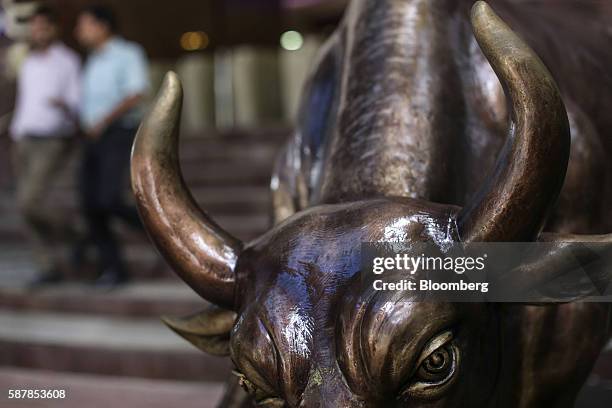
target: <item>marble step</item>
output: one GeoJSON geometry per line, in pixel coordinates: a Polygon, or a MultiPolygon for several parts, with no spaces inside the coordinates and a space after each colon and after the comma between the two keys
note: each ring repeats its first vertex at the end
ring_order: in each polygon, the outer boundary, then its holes
{"type": "Polygon", "coordinates": [[[137,408],[215,408],[223,393],[223,382],[186,382],[162,380],[155,380],[109,376],[76,374],[39,370],[30,370],[0,367],[0,387],[3,391],[0,404],[3,408],[103,408],[114,407],[137,408]],[[5,398],[10,389],[65,390],[67,398],[59,400],[9,400],[5,398]]]}
{"type": "MultiPolygon", "coordinates": [[[[123,407],[130,408],[166,408],[170,407],[191,408],[215,408],[222,397],[224,385],[219,382],[193,382],[143,379],[124,377],[66,373],[40,370],[30,370],[6,367],[0,367],[0,389],[6,390],[15,389],[66,390],[68,398],[61,400],[54,400],[3,401],[2,408],[80,408],[84,407],[93,408],[123,407]]],[[[577,408],[608,408],[612,390],[612,385],[603,386],[591,381],[582,391],[575,406],[577,408]]]]}
{"type": "MultiPolygon", "coordinates": [[[[126,242],[124,249],[124,254],[128,270],[132,279],[136,280],[167,279],[175,277],[170,268],[147,240],[147,238],[142,238],[142,242],[126,242]]],[[[6,240],[7,236],[0,233],[0,276],[6,276],[11,277],[16,275],[32,277],[36,271],[36,265],[30,248],[22,235],[13,235],[9,244],[6,240]]],[[[67,279],[86,282],[95,278],[95,258],[90,251],[91,255],[78,271],[71,267],[68,248],[60,248],[60,262],[67,279]]]]}
{"type": "MultiPolygon", "coordinates": [[[[217,161],[208,161],[204,159],[198,161],[185,163],[181,167],[183,176],[188,186],[244,186],[257,185],[261,186],[269,184],[272,173],[275,158],[269,157],[262,163],[253,163],[248,158],[242,159],[236,159],[235,162],[217,161]]],[[[57,188],[65,189],[74,187],[77,183],[76,176],[78,172],[70,167],[58,175],[54,183],[57,188]]]]}
{"type": "MultiPolygon", "coordinates": [[[[180,149],[181,164],[188,169],[185,173],[188,177],[192,171],[187,168],[194,167],[196,176],[209,166],[213,171],[225,166],[243,167],[247,169],[260,166],[271,168],[279,152],[285,144],[291,132],[288,128],[274,128],[272,129],[234,129],[227,131],[208,131],[195,135],[182,135],[180,149]]],[[[12,179],[9,152],[9,144],[7,138],[0,138],[0,191],[14,184],[12,179]]],[[[67,178],[74,177],[78,164],[78,154],[71,154],[69,165],[65,172],[67,178]]]]}
{"type": "Polygon", "coordinates": [[[135,282],[117,288],[111,291],[97,289],[92,286],[81,283],[64,283],[34,290],[26,288],[27,280],[22,276],[13,276],[12,281],[7,277],[0,278],[0,310],[65,313],[128,317],[148,317],[155,319],[162,315],[169,315],[180,316],[192,313],[206,307],[207,303],[203,300],[185,284],[178,280],[135,282]]]}
{"type": "MultiPolygon", "coordinates": [[[[270,222],[268,214],[246,215],[222,215],[218,216],[211,214],[217,223],[233,235],[241,239],[247,240],[255,237],[267,230],[270,222]]],[[[25,236],[21,218],[15,213],[11,215],[4,215],[0,216],[0,242],[8,242],[25,241],[25,236]]],[[[148,239],[145,234],[135,233],[123,227],[119,224],[118,229],[119,235],[123,238],[131,242],[148,243],[148,239]]]]}
{"type": "MultiPolygon", "coordinates": [[[[142,242],[132,242],[125,240],[126,244],[123,249],[127,268],[131,278],[136,281],[149,280],[161,280],[174,279],[175,275],[170,267],[149,242],[147,238],[142,238],[142,242]]],[[[10,245],[2,241],[3,236],[0,231],[0,275],[11,276],[17,274],[23,275],[27,274],[31,275],[35,273],[36,266],[32,253],[23,236],[13,237],[10,245]]],[[[79,270],[74,270],[69,260],[69,251],[63,247],[59,259],[63,272],[69,280],[87,282],[92,280],[96,277],[95,260],[95,253],[90,250],[90,255],[79,270]]]]}
{"type": "MultiPolygon", "coordinates": [[[[197,202],[211,214],[215,216],[250,215],[256,215],[267,214],[271,208],[271,194],[268,185],[263,186],[203,186],[190,189],[197,202]]],[[[55,189],[49,193],[46,205],[53,210],[73,213],[79,209],[76,191],[72,189],[55,189]]],[[[13,191],[0,193],[0,214],[4,217],[11,217],[17,215],[17,210],[13,191]]]]}
{"type": "Polygon", "coordinates": [[[230,361],[226,358],[213,357],[199,351],[165,327],[160,320],[43,312],[31,312],[0,310],[0,366],[5,366],[66,372],[160,379],[223,382],[230,373],[230,361]]]}
{"type": "MultiPolygon", "coordinates": [[[[181,168],[185,177],[189,181],[190,177],[204,173],[213,174],[220,178],[246,176],[254,174],[265,173],[269,174],[274,165],[277,156],[283,144],[276,141],[263,143],[257,140],[248,141],[225,141],[224,140],[188,140],[181,144],[180,151],[181,168]]],[[[72,179],[77,174],[80,163],[79,149],[75,149],[65,157],[67,162],[60,174],[60,179],[72,179]]],[[[9,166],[6,171],[12,171],[9,166]]]]}

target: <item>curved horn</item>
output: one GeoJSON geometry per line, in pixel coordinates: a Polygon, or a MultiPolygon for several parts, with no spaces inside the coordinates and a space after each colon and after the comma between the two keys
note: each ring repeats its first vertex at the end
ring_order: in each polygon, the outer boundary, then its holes
{"type": "Polygon", "coordinates": [[[133,147],[131,168],[132,186],[142,220],[152,240],[163,256],[180,276],[202,297],[223,307],[232,308],[234,303],[235,274],[234,269],[242,244],[223,230],[204,212],[200,209],[186,187],[179,167],[178,150],[179,123],[182,105],[182,86],[176,74],[168,73],[155,103],[140,127],[133,147]]]}
{"type": "Polygon", "coordinates": [[[499,157],[494,174],[487,185],[480,191],[475,200],[462,211],[457,219],[461,240],[475,242],[500,241],[513,242],[534,240],[541,230],[561,190],[567,169],[570,142],[568,118],[559,90],[547,68],[537,56],[493,11],[484,1],[478,1],[472,9],[472,23],[477,40],[500,80],[512,108],[511,121],[508,140],[499,157]]]}

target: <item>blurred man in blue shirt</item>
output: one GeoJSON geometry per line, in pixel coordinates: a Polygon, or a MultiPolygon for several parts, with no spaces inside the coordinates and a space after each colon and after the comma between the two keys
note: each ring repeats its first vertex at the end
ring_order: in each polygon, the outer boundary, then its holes
{"type": "Polygon", "coordinates": [[[141,227],[136,209],[125,202],[124,196],[129,167],[131,146],[142,115],[142,104],[149,87],[148,64],[144,50],[137,44],[126,41],[117,35],[117,25],[113,11],[103,6],[90,6],[80,14],[76,29],[77,40],[90,52],[84,68],[82,88],[82,106],[79,119],[87,137],[81,174],[81,196],[91,238],[99,253],[99,274],[98,283],[102,286],[112,286],[126,281],[128,277],[117,238],[111,227],[111,222],[115,217],[134,227],[141,227]]]}

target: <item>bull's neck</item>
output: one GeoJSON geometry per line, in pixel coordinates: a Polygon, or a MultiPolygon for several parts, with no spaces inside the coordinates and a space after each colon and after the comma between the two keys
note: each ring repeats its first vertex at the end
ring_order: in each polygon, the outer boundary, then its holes
{"type": "Polygon", "coordinates": [[[441,201],[448,201],[453,152],[462,127],[463,99],[453,55],[455,17],[457,13],[454,0],[359,0],[353,2],[345,18],[342,35],[344,53],[337,127],[328,150],[319,202],[326,203],[353,201],[379,196],[402,196],[441,201]]]}

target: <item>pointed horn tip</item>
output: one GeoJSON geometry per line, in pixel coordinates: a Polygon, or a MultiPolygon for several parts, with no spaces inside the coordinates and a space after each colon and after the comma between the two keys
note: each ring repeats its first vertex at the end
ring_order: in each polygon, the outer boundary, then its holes
{"type": "Polygon", "coordinates": [[[520,35],[507,24],[486,1],[477,1],[472,8],[471,21],[475,38],[495,71],[502,70],[507,71],[509,67],[504,67],[504,65],[516,66],[520,64],[527,64],[532,70],[536,69],[543,74],[548,73],[548,69],[544,65],[540,59],[520,35]]]}
{"type": "Polygon", "coordinates": [[[177,74],[170,70],[165,76],[156,98],[144,119],[137,133],[133,151],[133,156],[137,156],[146,152],[157,151],[166,147],[169,143],[173,143],[174,138],[178,138],[178,135],[173,136],[174,130],[177,130],[178,122],[180,119],[183,96],[183,91],[182,84],[177,74]]]}
{"type": "Polygon", "coordinates": [[[479,34],[484,34],[488,37],[492,34],[489,30],[493,29],[496,33],[495,37],[501,34],[498,30],[501,28],[507,28],[507,30],[511,31],[510,27],[508,27],[505,21],[501,19],[494,9],[490,6],[488,2],[480,0],[475,3],[472,8],[470,17],[471,23],[474,28],[476,36],[480,38],[479,34]]]}
{"type": "Polygon", "coordinates": [[[164,83],[166,83],[172,85],[180,84],[181,82],[179,77],[177,73],[173,71],[169,71],[165,74],[164,79],[164,83]]]}
{"type": "Polygon", "coordinates": [[[164,77],[163,83],[162,85],[160,94],[164,94],[168,92],[177,92],[181,95],[183,90],[182,83],[178,75],[173,71],[168,71],[164,77]]]}
{"type": "Polygon", "coordinates": [[[487,17],[494,13],[492,9],[489,4],[485,1],[480,0],[475,2],[472,8],[471,12],[472,22],[483,17],[487,17]]]}

